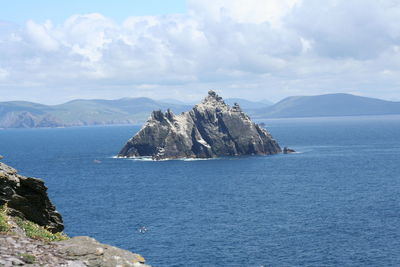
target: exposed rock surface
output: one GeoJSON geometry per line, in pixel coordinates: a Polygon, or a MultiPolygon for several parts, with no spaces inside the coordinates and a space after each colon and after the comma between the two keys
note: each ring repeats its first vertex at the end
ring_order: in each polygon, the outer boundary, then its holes
{"type": "Polygon", "coordinates": [[[48,197],[47,192],[47,188],[42,180],[36,178],[26,177],[18,174],[15,169],[1,162],[0,163],[0,206],[6,204],[11,212],[11,214],[28,220],[45,227],[52,232],[58,232],[63,231],[64,227],[61,215],[56,210],[54,206],[48,197]]]}
{"type": "Polygon", "coordinates": [[[280,153],[281,149],[278,144],[267,131],[251,121],[249,117],[242,111],[237,103],[232,108],[224,102],[214,91],[209,91],[208,96],[199,104],[193,107],[191,111],[176,115],[169,110],[165,114],[160,111],[153,111],[150,118],[140,131],[126,143],[120,152],[118,156],[123,157],[151,157],[157,160],[175,158],[209,158],[223,156],[254,155],[266,155],[280,153]]]}
{"type": "Polygon", "coordinates": [[[108,266],[112,267],[117,266],[149,266],[144,264],[145,260],[141,255],[137,254],[111,246],[100,243],[94,239],[89,237],[81,236],[82,237],[77,237],[64,241],[58,242],[59,250],[62,256],[69,260],[78,261],[76,260],[82,261],[85,265],[82,266],[108,266]]]}
{"type": "Polygon", "coordinates": [[[293,149],[286,147],[284,147],[283,152],[285,154],[295,153],[296,151],[293,149]]]}
{"type": "Polygon", "coordinates": [[[0,234],[0,266],[26,265],[29,266],[85,266],[83,263],[78,261],[75,262],[65,259],[59,251],[59,246],[55,243],[45,243],[39,240],[31,239],[21,235],[12,234],[0,234]]]}
{"type": "Polygon", "coordinates": [[[68,240],[48,243],[38,240],[32,239],[19,235],[12,235],[0,234],[0,266],[46,266],[50,267],[59,266],[82,267],[96,267],[100,266],[104,267],[127,266],[146,267],[144,258],[138,254],[100,243],[92,238],[83,236],[79,237],[75,237],[68,240]]]}

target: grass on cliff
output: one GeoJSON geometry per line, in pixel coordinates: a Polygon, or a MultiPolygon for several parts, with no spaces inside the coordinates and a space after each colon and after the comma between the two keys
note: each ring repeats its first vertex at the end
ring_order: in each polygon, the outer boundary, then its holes
{"type": "Polygon", "coordinates": [[[22,253],[18,255],[24,262],[28,264],[32,264],[36,263],[36,257],[34,255],[27,253],[22,253]]]}
{"type": "Polygon", "coordinates": [[[52,233],[43,227],[36,224],[30,221],[21,219],[22,218],[15,218],[15,221],[19,227],[21,227],[24,231],[27,237],[40,240],[47,242],[60,241],[64,240],[69,239],[69,237],[63,233],[52,233]]]}
{"type": "Polygon", "coordinates": [[[40,240],[47,242],[67,240],[69,237],[63,233],[52,233],[45,228],[34,223],[33,222],[16,217],[11,217],[7,215],[7,205],[2,205],[4,206],[0,206],[0,233],[10,233],[12,226],[9,222],[11,220],[15,222],[25,233],[27,237],[40,240]]]}
{"type": "Polygon", "coordinates": [[[8,222],[9,219],[7,215],[7,209],[6,205],[2,205],[4,206],[0,206],[0,233],[6,233],[10,231],[11,227],[11,226],[8,222]]]}

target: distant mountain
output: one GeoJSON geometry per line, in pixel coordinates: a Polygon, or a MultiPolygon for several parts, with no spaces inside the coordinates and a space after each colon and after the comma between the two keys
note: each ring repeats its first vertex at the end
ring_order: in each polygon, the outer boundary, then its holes
{"type": "MultiPolygon", "coordinates": [[[[227,98],[223,101],[229,105],[233,107],[234,103],[238,103],[242,109],[246,110],[250,110],[264,108],[273,105],[273,102],[266,100],[256,101],[252,101],[240,98],[227,98]]],[[[184,102],[179,100],[167,98],[168,99],[160,99],[159,102],[169,103],[183,105],[188,105],[193,106],[198,103],[195,101],[184,102]]]]}
{"type": "Polygon", "coordinates": [[[48,106],[35,103],[23,101],[11,101],[7,102],[0,102],[0,128],[20,128],[43,127],[56,125],[58,126],[57,120],[52,118],[49,112],[52,108],[48,106]]]}
{"type": "MultiPolygon", "coordinates": [[[[47,127],[59,127],[93,125],[124,124],[143,124],[148,118],[153,110],[160,110],[164,111],[169,108],[176,114],[190,110],[193,105],[171,100],[172,103],[141,97],[143,98],[125,98],[114,100],[104,100],[98,99],[86,100],[80,99],[57,105],[45,105],[23,101],[0,102],[0,128],[24,128],[47,127]]],[[[258,102],[235,98],[225,99],[226,103],[232,107],[236,101],[245,112],[255,119],[270,118],[305,117],[330,116],[373,115],[400,114],[400,102],[395,102],[346,94],[328,94],[316,96],[300,96],[288,97],[270,107],[268,101],[258,102]]]]}
{"type": "Polygon", "coordinates": [[[145,121],[153,110],[165,110],[169,108],[175,112],[180,113],[191,108],[191,106],[159,102],[148,98],[123,98],[115,100],[74,100],[63,104],[51,106],[22,101],[0,102],[0,128],[23,128],[46,127],[80,126],[87,125],[124,124],[140,124],[145,121]]]}
{"type": "Polygon", "coordinates": [[[114,100],[74,100],[54,107],[57,109],[51,113],[67,123],[77,123],[85,125],[102,124],[121,124],[128,123],[139,124],[145,121],[153,110],[165,110],[169,108],[175,112],[182,112],[191,107],[187,106],[160,102],[147,98],[125,98],[114,100]]]}
{"type": "Polygon", "coordinates": [[[286,98],[272,106],[265,108],[256,110],[252,115],[256,118],[277,117],[275,118],[298,117],[345,116],[372,115],[400,114],[400,102],[394,102],[371,98],[339,93],[340,94],[330,94],[314,96],[295,96],[286,98]]]}
{"type": "Polygon", "coordinates": [[[263,100],[265,101],[252,101],[244,99],[238,98],[228,98],[224,100],[226,101],[224,102],[233,107],[234,103],[238,103],[243,110],[247,112],[252,110],[257,109],[265,108],[269,106],[273,105],[273,103],[269,101],[263,100]]]}
{"type": "Polygon", "coordinates": [[[179,100],[171,98],[165,98],[163,99],[159,99],[157,100],[158,102],[174,104],[181,105],[190,105],[192,106],[196,104],[196,102],[190,102],[192,101],[186,102],[179,100]]]}

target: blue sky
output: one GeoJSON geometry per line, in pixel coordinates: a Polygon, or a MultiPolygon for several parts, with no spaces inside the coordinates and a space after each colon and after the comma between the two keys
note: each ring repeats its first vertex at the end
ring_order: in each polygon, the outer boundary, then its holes
{"type": "Polygon", "coordinates": [[[178,1],[154,0],[132,1],[25,0],[0,0],[0,101],[23,100],[54,104],[78,98],[98,98],[113,99],[127,97],[173,98],[184,101],[198,101],[212,88],[224,97],[237,97],[252,100],[266,99],[276,101],[288,96],[345,93],[400,101],[400,0],[193,0],[178,1]]]}
{"type": "Polygon", "coordinates": [[[15,23],[22,24],[29,20],[34,20],[37,22],[44,22],[49,19],[56,23],[61,23],[73,14],[100,13],[117,21],[122,21],[131,16],[156,15],[179,13],[183,13],[186,11],[185,0],[166,0],[162,1],[158,0],[80,0],[0,0],[1,5],[0,12],[0,19],[15,23]]]}

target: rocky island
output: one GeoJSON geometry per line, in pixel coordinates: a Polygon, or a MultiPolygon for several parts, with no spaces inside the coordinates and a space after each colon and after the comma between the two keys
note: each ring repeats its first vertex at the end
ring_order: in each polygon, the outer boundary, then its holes
{"type": "Polygon", "coordinates": [[[150,157],[155,160],[183,158],[211,158],[225,156],[254,155],[267,155],[280,153],[281,149],[279,145],[267,131],[255,123],[241,110],[240,106],[236,103],[231,107],[225,103],[223,99],[214,92],[210,90],[207,97],[199,104],[195,105],[192,110],[176,115],[168,109],[166,113],[160,111],[153,111],[149,119],[139,132],[129,140],[119,153],[117,157],[150,157]]]}

